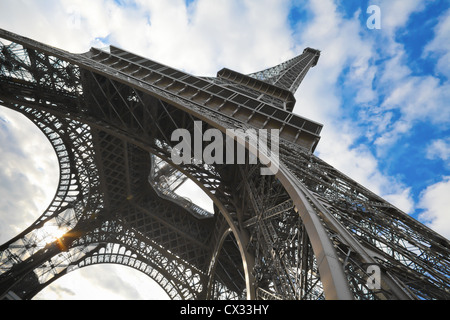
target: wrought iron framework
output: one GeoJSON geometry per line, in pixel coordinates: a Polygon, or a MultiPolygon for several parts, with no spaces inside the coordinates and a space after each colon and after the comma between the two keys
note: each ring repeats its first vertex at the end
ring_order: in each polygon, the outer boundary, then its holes
{"type": "MultiPolygon", "coordinates": [[[[248,75],[224,68],[213,78],[197,77],[111,46],[109,51],[93,48],[85,54],[73,54],[0,29],[0,104],[22,113],[37,125],[52,144],[59,161],[60,179],[54,199],[42,216],[23,232],[0,247],[0,296],[16,296],[28,300],[49,284],[67,273],[92,264],[115,263],[132,267],[150,276],[174,299],[450,299],[450,242],[418,222],[315,156],[313,152],[320,138],[321,125],[292,113],[295,102],[294,94],[310,68],[317,64],[321,52],[308,48],[297,57],[275,67],[248,75]],[[276,175],[260,175],[261,164],[208,164],[198,163],[176,165],[170,160],[174,142],[170,140],[172,131],[182,128],[194,132],[194,121],[203,121],[203,131],[213,127],[226,134],[226,129],[280,129],[280,165],[276,175]],[[176,190],[187,178],[193,181],[214,201],[214,212],[208,212],[176,194],[176,190]],[[378,267],[380,282],[373,286],[370,266],[378,267]],[[49,225],[66,233],[57,239],[51,235],[49,225]]],[[[248,158],[252,149],[248,146],[248,158]]]]}

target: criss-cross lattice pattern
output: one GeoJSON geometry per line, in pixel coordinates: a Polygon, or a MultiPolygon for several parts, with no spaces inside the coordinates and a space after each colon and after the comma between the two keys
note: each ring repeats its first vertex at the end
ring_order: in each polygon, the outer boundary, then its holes
{"type": "MultiPolygon", "coordinates": [[[[93,264],[114,263],[129,266],[150,276],[174,299],[449,299],[450,242],[427,228],[313,155],[320,138],[321,125],[291,113],[295,101],[293,95],[309,69],[317,64],[319,51],[307,48],[300,56],[267,70],[245,76],[224,68],[215,79],[197,77],[114,47],[107,51],[95,49],[77,56],[0,29],[0,104],[22,113],[38,126],[54,148],[60,166],[60,180],[54,199],[44,213],[29,228],[0,247],[0,296],[12,291],[21,298],[28,299],[64,274],[93,264]],[[176,165],[170,159],[174,145],[170,135],[177,129],[185,129],[193,136],[195,121],[202,121],[204,130],[219,129],[225,137],[226,129],[278,129],[280,138],[279,153],[279,169],[276,175],[260,175],[261,164],[187,163],[176,165]],[[214,212],[209,212],[174,192],[187,179],[194,181],[214,202],[214,212]],[[371,286],[370,266],[377,266],[381,273],[376,287],[371,286]]],[[[253,147],[247,146],[247,160],[253,147]]]]}

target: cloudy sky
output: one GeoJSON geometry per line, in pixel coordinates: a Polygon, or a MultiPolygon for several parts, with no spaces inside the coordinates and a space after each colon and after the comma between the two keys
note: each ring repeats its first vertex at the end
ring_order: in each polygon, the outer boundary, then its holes
{"type": "MultiPolygon", "coordinates": [[[[444,0],[200,0],[0,0],[0,27],[72,52],[86,52],[91,46],[102,47],[112,44],[168,65],[202,76],[212,76],[224,66],[247,74],[270,67],[301,53],[306,46],[323,51],[319,63],[307,76],[297,93],[297,104],[294,112],[323,124],[324,128],[316,154],[326,161],[439,233],[450,239],[450,0],[444,0]],[[380,29],[369,28],[367,22],[377,22],[380,17],[380,29]],[[378,6],[380,15],[367,10],[372,4],[378,6]]],[[[0,106],[0,242],[4,242],[37,218],[54,195],[58,177],[56,159],[50,146],[37,129],[20,115],[0,106]]],[[[43,291],[38,297],[42,299],[94,299],[152,299],[164,297],[152,285],[152,281],[125,267],[95,266],[67,275],[43,291]]]]}

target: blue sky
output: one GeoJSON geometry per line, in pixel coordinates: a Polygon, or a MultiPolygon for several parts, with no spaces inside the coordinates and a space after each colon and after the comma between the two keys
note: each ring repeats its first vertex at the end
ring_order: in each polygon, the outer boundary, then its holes
{"type": "MultiPolygon", "coordinates": [[[[420,199],[420,193],[430,184],[437,183],[442,179],[442,175],[448,174],[448,157],[431,156],[427,157],[427,148],[429,148],[429,142],[438,139],[444,139],[449,144],[450,130],[447,119],[438,125],[426,117],[414,120],[411,128],[400,136],[389,146],[385,153],[378,153],[376,139],[382,137],[383,132],[378,132],[373,136],[362,135],[355,140],[354,145],[365,144],[375,156],[379,154],[378,161],[380,171],[390,176],[397,176],[399,180],[411,188],[411,197],[417,203],[420,199]]],[[[443,86],[448,83],[448,74],[442,73],[435,67],[441,55],[437,52],[433,54],[427,54],[427,46],[435,35],[435,31],[448,7],[449,1],[428,1],[422,10],[412,13],[407,22],[396,30],[393,36],[396,42],[404,47],[403,64],[410,68],[411,76],[420,77],[433,77],[443,86]]],[[[363,130],[371,127],[371,123],[361,116],[361,112],[365,112],[367,103],[359,103],[353,99],[355,92],[353,87],[345,85],[349,70],[345,68],[339,78],[339,84],[343,86],[342,96],[345,100],[347,115],[350,121],[353,121],[363,130]]],[[[372,64],[382,70],[393,55],[384,51],[382,46],[383,30],[373,32],[364,30],[364,37],[373,37],[378,43],[374,47],[377,51],[377,55],[372,56],[372,64]]],[[[338,1],[337,9],[346,17],[351,17],[356,11],[369,6],[373,1],[338,1]]],[[[378,105],[383,103],[387,97],[376,74],[371,85],[377,92],[377,97],[373,102],[378,105]]],[[[391,110],[391,121],[386,129],[393,128],[403,115],[401,110],[397,108],[391,110]]],[[[305,18],[305,14],[299,13],[294,7],[291,20],[296,21],[297,16],[305,18]]],[[[419,208],[410,212],[416,217],[424,210],[419,208]]],[[[364,24],[368,16],[361,13],[359,21],[364,24]]],[[[449,104],[443,104],[441,108],[450,108],[449,104]]],[[[379,117],[386,113],[386,111],[380,115],[373,113],[379,117]]]]}
{"type": "MultiPolygon", "coordinates": [[[[83,1],[79,0],[47,1],[1,0],[0,5],[0,27],[73,52],[86,52],[91,46],[102,47],[112,44],[168,65],[199,75],[212,76],[224,66],[247,74],[270,67],[301,53],[306,46],[323,51],[318,65],[310,71],[296,94],[297,104],[294,112],[323,124],[324,128],[316,154],[343,172],[438,232],[450,239],[450,103],[450,0],[373,0],[367,1],[345,0],[119,0],[83,1]],[[366,23],[370,16],[366,10],[371,4],[380,7],[381,29],[368,29],[366,23]]],[[[55,186],[54,159],[38,132],[19,116],[0,107],[0,178],[0,243],[36,219],[53,195],[55,186]],[[33,200],[22,202],[20,190],[27,190],[33,200]]],[[[56,297],[63,297],[64,290],[52,287],[56,297]]],[[[73,298],[78,294],[72,285],[72,295],[64,296],[73,298]]],[[[139,298],[145,293],[135,293],[139,298]]]]}

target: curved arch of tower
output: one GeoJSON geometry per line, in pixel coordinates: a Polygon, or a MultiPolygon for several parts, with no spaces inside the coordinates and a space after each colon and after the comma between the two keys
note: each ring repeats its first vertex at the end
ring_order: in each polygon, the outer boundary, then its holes
{"type": "Polygon", "coordinates": [[[21,299],[30,299],[46,286],[69,272],[92,264],[113,263],[125,265],[145,273],[159,284],[174,299],[450,299],[450,242],[429,229],[315,156],[314,151],[319,141],[322,125],[292,113],[295,103],[294,94],[310,69],[318,63],[320,52],[307,47],[302,54],[277,66],[248,75],[227,69],[220,70],[215,78],[197,77],[112,46],[107,50],[92,49],[84,54],[73,54],[0,29],[0,105],[21,112],[38,126],[51,143],[58,158],[60,178],[55,197],[45,212],[27,229],[0,247],[0,297],[12,292],[21,299]],[[214,210],[209,212],[177,194],[176,190],[189,178],[213,200],[214,210]],[[64,235],[49,241],[47,229],[50,224],[64,231],[64,235]],[[172,139],[174,131],[195,138],[180,148],[179,140],[172,139]],[[178,153],[185,161],[175,161],[173,155],[178,153]],[[201,159],[205,155],[213,157],[216,161],[201,159]],[[247,135],[245,140],[237,132],[247,135]]]}

